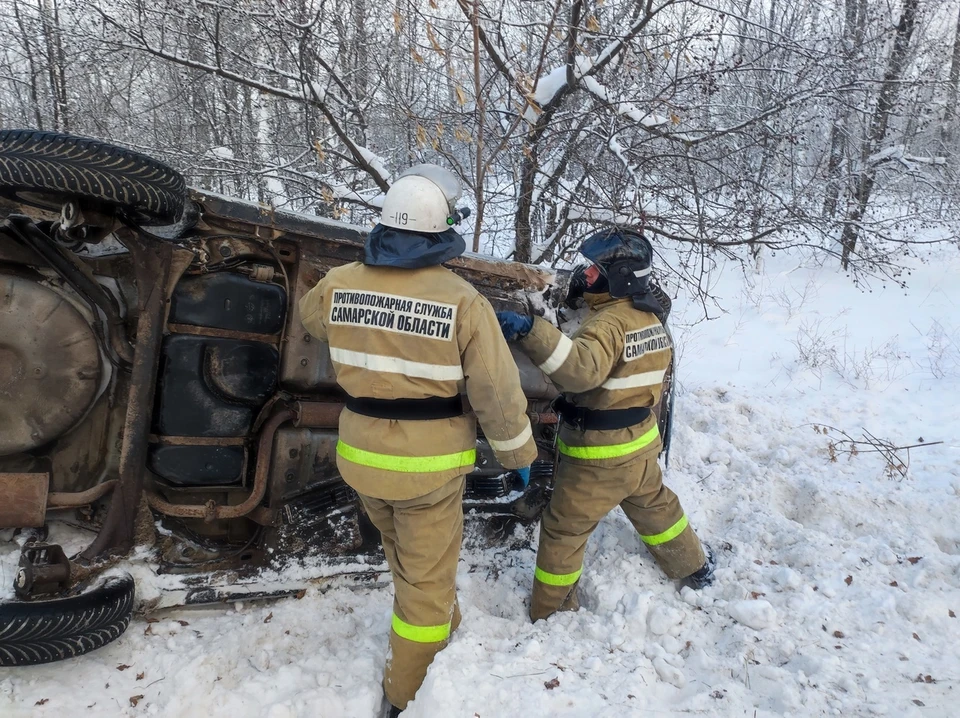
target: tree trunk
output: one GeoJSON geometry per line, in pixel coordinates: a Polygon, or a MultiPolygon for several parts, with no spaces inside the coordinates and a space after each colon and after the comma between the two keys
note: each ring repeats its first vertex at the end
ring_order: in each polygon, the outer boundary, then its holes
{"type": "Polygon", "coordinates": [[[54,129],[60,131],[69,131],[69,120],[65,82],[65,64],[58,20],[59,11],[56,3],[49,0],[40,0],[38,7],[42,23],[46,50],[47,70],[50,86],[53,116],[54,129]]]}
{"type": "Polygon", "coordinates": [[[28,33],[20,11],[20,0],[15,0],[13,7],[16,21],[21,34],[25,56],[28,62],[29,76],[29,95],[37,130],[43,130],[44,126],[39,97],[37,81],[37,71],[33,50],[32,41],[28,33]]]}
{"type": "MultiPolygon", "coordinates": [[[[841,172],[847,152],[849,137],[849,102],[842,101],[837,103],[833,122],[831,127],[830,146],[826,175],[826,188],[823,209],[824,216],[829,219],[836,215],[842,183],[841,172]]],[[[849,86],[854,76],[854,61],[860,46],[859,40],[858,13],[861,0],[845,0],[843,67],[841,77],[844,86],[849,86]]]]}
{"type": "Polygon", "coordinates": [[[521,164],[521,176],[515,224],[515,249],[513,259],[519,262],[530,262],[532,257],[532,225],[531,220],[533,191],[537,168],[536,155],[534,149],[529,149],[529,155],[525,155],[521,164]]]}
{"type": "Polygon", "coordinates": [[[480,252],[480,240],[485,208],[484,196],[485,176],[485,167],[483,154],[484,142],[485,105],[482,95],[483,89],[480,66],[479,11],[479,0],[473,0],[473,67],[477,125],[475,151],[475,201],[477,209],[474,225],[474,234],[472,246],[473,253],[480,252]]]}
{"type": "Polygon", "coordinates": [[[960,10],[958,16],[953,46],[946,102],[940,136],[940,140],[945,152],[951,152],[956,115],[958,98],[958,83],[960,83],[960,10]]]}
{"type": "Polygon", "coordinates": [[[841,263],[844,269],[848,269],[851,256],[855,253],[860,232],[860,224],[867,210],[876,179],[877,166],[869,163],[869,159],[880,149],[887,132],[895,104],[899,96],[899,85],[907,64],[909,45],[914,30],[919,0],[903,0],[893,48],[891,53],[867,136],[862,146],[860,172],[857,182],[857,190],[853,206],[848,210],[841,239],[842,252],[841,263]]]}

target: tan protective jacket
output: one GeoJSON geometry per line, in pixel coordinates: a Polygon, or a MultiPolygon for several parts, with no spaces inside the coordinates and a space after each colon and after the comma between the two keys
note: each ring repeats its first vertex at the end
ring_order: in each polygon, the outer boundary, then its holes
{"type": "Polygon", "coordinates": [[[475,288],[446,268],[437,266],[415,269],[369,266],[354,262],[331,270],[300,302],[299,308],[304,326],[313,336],[328,342],[338,383],[350,396],[382,399],[450,397],[465,393],[475,414],[435,420],[397,420],[374,418],[344,410],[340,418],[337,463],[344,480],[361,494],[388,500],[404,500],[422,496],[474,468],[477,435],[476,418],[502,466],[513,469],[529,465],[537,456],[518,369],[501,334],[492,306],[475,288]]]}
{"type": "MultiPolygon", "coordinates": [[[[578,406],[593,409],[621,409],[635,407],[652,407],[660,400],[663,380],[670,362],[672,346],[666,330],[654,314],[635,310],[629,297],[614,299],[606,293],[583,295],[592,311],[571,339],[548,322],[538,317],[528,335],[520,340],[520,347],[568,396],[578,406]]],[[[651,414],[643,423],[625,429],[580,431],[563,423],[559,436],[558,447],[565,460],[588,465],[606,465],[647,458],[661,449],[655,414],[651,414]]]]}

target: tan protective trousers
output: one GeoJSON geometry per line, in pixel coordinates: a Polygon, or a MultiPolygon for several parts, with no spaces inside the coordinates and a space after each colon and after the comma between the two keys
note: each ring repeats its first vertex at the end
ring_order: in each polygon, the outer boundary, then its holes
{"type": "Polygon", "coordinates": [[[414,499],[391,501],[360,495],[362,503],[373,524],[379,529],[386,558],[393,577],[395,595],[388,653],[383,681],[385,695],[391,704],[403,710],[414,697],[435,655],[446,646],[451,632],[460,624],[460,614],[456,599],[456,575],[464,523],[462,506],[465,478],[460,476],[428,494],[414,499]]]}
{"type": "Polygon", "coordinates": [[[677,496],[662,483],[662,474],[654,454],[649,458],[615,466],[593,466],[575,465],[560,459],[553,496],[543,514],[530,614],[534,621],[547,617],[560,610],[576,610],[579,606],[577,591],[587,540],[602,518],[619,504],[662,570],[671,578],[683,578],[697,571],[706,561],[700,541],[688,523],[677,496]]]}

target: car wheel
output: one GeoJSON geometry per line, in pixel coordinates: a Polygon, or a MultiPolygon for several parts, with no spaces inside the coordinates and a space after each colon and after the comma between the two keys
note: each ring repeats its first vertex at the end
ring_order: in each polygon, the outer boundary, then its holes
{"type": "Polygon", "coordinates": [[[16,601],[0,603],[0,667],[23,666],[53,662],[87,653],[115,640],[126,630],[132,616],[134,593],[134,580],[128,575],[108,578],[99,584],[74,596],[44,601],[16,601]]]}
{"type": "Polygon", "coordinates": [[[186,190],[184,178],[173,169],[143,154],[91,139],[62,134],[29,130],[0,130],[0,192],[25,204],[58,211],[67,199],[76,198],[87,201],[95,207],[122,207],[132,214],[132,219],[143,224],[166,224],[176,222],[183,212],[186,190]]]}

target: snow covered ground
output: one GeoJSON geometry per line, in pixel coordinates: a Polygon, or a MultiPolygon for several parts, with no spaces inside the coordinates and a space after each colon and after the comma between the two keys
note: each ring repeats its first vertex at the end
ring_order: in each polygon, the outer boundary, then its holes
{"type": "MultiPolygon", "coordinates": [[[[463,625],[432,667],[418,698],[404,715],[415,717],[585,716],[956,716],[960,687],[960,359],[960,252],[946,247],[913,266],[907,290],[877,282],[869,293],[857,289],[833,268],[807,268],[790,255],[770,258],[764,274],[747,283],[732,267],[713,279],[726,313],[714,321],[693,323],[697,309],[678,300],[674,319],[682,380],[668,482],[679,494],[695,527],[718,552],[717,582],[702,593],[679,592],[657,569],[620,511],[608,515],[589,544],[581,590],[582,610],[531,625],[525,615],[536,552],[465,549],[459,579],[463,625]],[[896,452],[909,468],[892,467],[877,453],[850,454],[842,432],[859,441],[865,432],[899,446],[940,441],[938,445],[896,452]]],[[[120,640],[96,653],[60,664],[0,672],[0,716],[367,717],[378,707],[391,601],[391,589],[336,589],[264,605],[236,605],[228,610],[177,611],[152,624],[138,618],[120,640]]],[[[0,544],[0,580],[9,583],[11,549],[0,544]]],[[[152,590],[148,569],[139,568],[146,591],[152,590]]]]}

